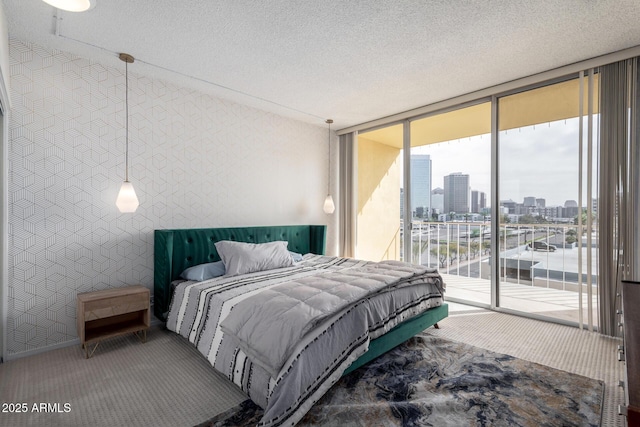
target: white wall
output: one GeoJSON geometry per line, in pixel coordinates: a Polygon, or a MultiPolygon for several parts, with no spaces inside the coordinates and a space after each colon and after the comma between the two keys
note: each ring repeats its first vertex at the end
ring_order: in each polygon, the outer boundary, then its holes
{"type": "Polygon", "coordinates": [[[7,156],[8,138],[6,113],[9,106],[9,72],[8,26],[2,2],[0,2],[0,103],[2,106],[0,113],[0,225],[0,361],[2,361],[4,356],[6,333],[5,335],[6,313],[7,253],[7,217],[8,213],[7,204],[7,156]],[[2,111],[6,111],[4,117],[2,111]]]}
{"type": "MultiPolygon", "coordinates": [[[[153,288],[153,229],[288,224],[324,224],[335,219],[322,213],[327,181],[327,130],[320,120],[317,127],[135,74],[136,63],[129,65],[130,178],[141,202],[135,214],[120,214],[115,207],[116,196],[124,176],[125,122],[124,66],[113,69],[74,55],[10,39],[12,110],[9,123],[9,240],[7,352],[9,356],[76,339],[76,293],[137,283],[153,288]]],[[[328,251],[335,247],[335,227],[330,223],[328,251]]]]}
{"type": "MultiPolygon", "coordinates": [[[[0,100],[3,104],[7,104],[9,100],[9,60],[8,37],[8,25],[2,2],[0,2],[0,100]]],[[[9,105],[4,105],[6,110],[9,105]]]]}

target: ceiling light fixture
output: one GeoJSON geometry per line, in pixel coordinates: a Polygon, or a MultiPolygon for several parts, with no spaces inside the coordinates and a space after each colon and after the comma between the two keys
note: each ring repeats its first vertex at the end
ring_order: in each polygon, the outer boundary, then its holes
{"type": "Polygon", "coordinates": [[[42,0],[46,3],[58,9],[73,12],[82,12],[90,9],[94,7],[96,0],[42,0]]]}
{"type": "Polygon", "coordinates": [[[125,74],[126,82],[125,86],[126,90],[125,99],[126,123],[126,146],[125,169],[125,179],[120,189],[116,202],[118,209],[123,213],[130,213],[135,212],[139,205],[139,202],[132,184],[129,181],[128,171],[129,167],[129,143],[128,120],[129,116],[128,109],[128,63],[133,63],[134,59],[132,56],[121,52],[118,57],[125,62],[125,74]]]}
{"type": "Polygon", "coordinates": [[[323,209],[326,214],[332,214],[335,210],[335,205],[332,197],[330,193],[331,173],[331,132],[330,128],[333,121],[332,119],[327,119],[326,122],[328,125],[328,143],[329,147],[328,170],[328,188],[327,195],[325,199],[323,209]]]}

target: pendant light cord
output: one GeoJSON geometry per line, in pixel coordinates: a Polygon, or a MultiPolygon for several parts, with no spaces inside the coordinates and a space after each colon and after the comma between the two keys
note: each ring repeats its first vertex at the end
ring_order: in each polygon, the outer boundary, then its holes
{"type": "Polygon", "coordinates": [[[128,106],[128,62],[125,61],[125,100],[126,122],[125,126],[126,130],[126,144],[125,167],[125,182],[129,181],[128,177],[129,159],[129,149],[128,126],[129,119],[128,106]]]}
{"type": "Polygon", "coordinates": [[[331,168],[331,133],[330,129],[331,127],[331,123],[333,123],[333,119],[327,119],[326,122],[328,125],[328,142],[329,148],[328,169],[328,189],[327,194],[329,195],[330,194],[331,168]]]}

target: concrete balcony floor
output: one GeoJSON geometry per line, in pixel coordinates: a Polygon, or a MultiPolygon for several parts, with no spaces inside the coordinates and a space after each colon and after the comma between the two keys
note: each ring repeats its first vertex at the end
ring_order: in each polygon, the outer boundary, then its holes
{"type": "MultiPolygon", "coordinates": [[[[500,282],[500,307],[576,323],[579,323],[579,294],[575,292],[537,286],[507,282],[500,282]]],[[[471,303],[490,304],[491,298],[491,282],[485,279],[460,276],[451,274],[441,273],[446,285],[445,299],[452,298],[462,302],[467,301],[471,303]]],[[[588,294],[583,291],[583,324],[587,325],[588,315],[588,294]]],[[[592,298],[592,309],[593,323],[597,326],[597,296],[594,291],[592,298]]]]}

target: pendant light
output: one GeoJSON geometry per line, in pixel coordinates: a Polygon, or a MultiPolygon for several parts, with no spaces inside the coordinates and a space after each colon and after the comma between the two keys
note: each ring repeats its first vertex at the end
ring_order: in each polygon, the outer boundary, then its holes
{"type": "Polygon", "coordinates": [[[335,205],[332,197],[330,193],[331,173],[331,132],[330,128],[333,121],[332,119],[327,119],[326,122],[328,125],[328,143],[329,147],[328,170],[328,188],[327,195],[325,199],[323,209],[326,214],[332,214],[335,210],[335,205]]]}
{"type": "Polygon", "coordinates": [[[95,7],[95,0],[42,0],[46,3],[58,9],[73,12],[82,12],[90,9],[95,7]]]}
{"type": "Polygon", "coordinates": [[[128,171],[129,167],[129,142],[128,121],[129,117],[128,108],[128,63],[133,63],[134,59],[132,56],[124,53],[120,53],[119,58],[125,62],[125,76],[126,82],[125,86],[126,90],[125,99],[126,125],[125,179],[120,189],[116,202],[118,209],[123,213],[131,213],[135,212],[139,205],[139,202],[132,184],[129,181],[128,171]]]}

